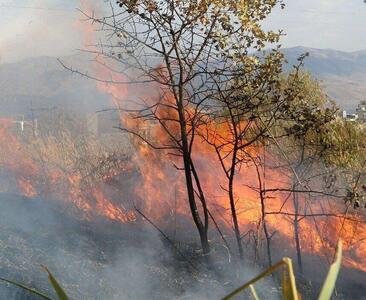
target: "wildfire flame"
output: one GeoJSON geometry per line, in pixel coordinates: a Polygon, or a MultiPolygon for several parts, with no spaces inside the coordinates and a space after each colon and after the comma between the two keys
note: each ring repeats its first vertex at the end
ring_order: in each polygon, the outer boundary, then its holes
{"type": "MultiPolygon", "coordinates": [[[[180,165],[179,159],[173,157],[166,151],[155,151],[142,142],[135,144],[136,153],[133,161],[140,171],[142,181],[136,185],[136,194],[143,200],[144,210],[151,217],[158,220],[174,211],[175,214],[189,215],[182,173],[173,166],[180,165]]],[[[361,217],[354,213],[352,219],[335,217],[303,218],[299,222],[299,227],[301,248],[303,252],[329,255],[335,248],[339,237],[344,240],[347,257],[344,261],[345,265],[366,271],[366,262],[364,258],[366,253],[366,226],[361,217]]],[[[202,182],[209,206],[215,212],[216,218],[221,218],[222,223],[231,227],[230,208],[227,196],[220,187],[222,183],[220,178],[221,170],[215,153],[201,138],[197,137],[194,152],[194,159],[203,182],[202,182]]],[[[257,229],[260,224],[261,208],[258,192],[250,188],[257,185],[257,175],[254,166],[248,166],[242,169],[237,176],[235,188],[239,221],[243,232],[257,229]]],[[[280,236],[288,241],[293,249],[295,245],[292,220],[289,215],[274,214],[265,216],[272,232],[278,232],[280,236]]],[[[288,194],[279,192],[270,194],[266,199],[266,210],[273,212],[286,212],[290,214],[294,212],[292,201],[287,201],[288,194]]],[[[97,82],[98,89],[110,95],[114,105],[118,108],[122,106],[129,92],[125,86],[97,82]]],[[[328,201],[317,199],[316,203],[302,196],[299,200],[301,207],[311,206],[313,214],[322,214],[325,205],[333,215],[340,215],[343,208],[342,204],[334,204],[330,206],[328,201]]],[[[267,171],[266,188],[278,188],[290,186],[290,175],[273,171],[267,171]]],[[[163,143],[167,141],[167,136],[158,124],[150,123],[148,127],[148,133],[152,139],[163,143]]],[[[111,73],[107,70],[99,67],[94,69],[99,78],[107,78],[112,81],[121,82],[127,80],[121,74],[111,73]]],[[[147,127],[141,120],[127,118],[121,113],[121,123],[132,131],[147,127]]],[[[145,102],[150,104],[157,101],[152,94],[143,96],[145,102]]],[[[91,23],[84,34],[90,39],[90,34],[93,30],[91,23]]],[[[84,7],[90,12],[91,8],[86,1],[82,1],[84,7]]],[[[157,114],[163,115],[172,113],[161,109],[157,114]]],[[[219,135],[224,135],[228,128],[223,126],[219,135]]],[[[156,87],[149,85],[146,90],[153,91],[156,87]]],[[[254,152],[264,150],[252,148],[254,152]]],[[[169,98],[164,101],[175,101],[169,98]]]]}
{"type": "MultiPolygon", "coordinates": [[[[89,218],[96,215],[120,222],[132,222],[137,219],[134,211],[112,201],[99,185],[84,191],[81,182],[82,178],[78,175],[72,174],[63,175],[58,169],[41,176],[41,166],[39,162],[32,160],[24,149],[22,143],[11,131],[13,124],[11,119],[0,119],[0,140],[1,146],[0,165],[14,174],[19,190],[29,198],[44,193],[43,185],[54,186],[62,182],[63,192],[57,196],[68,200],[89,218]]],[[[134,145],[136,152],[133,158],[133,163],[139,169],[140,177],[135,186],[136,198],[142,199],[143,211],[154,220],[164,219],[173,213],[189,217],[189,210],[187,204],[183,173],[174,166],[182,165],[178,157],[169,155],[165,150],[156,151],[144,143],[135,141],[134,145]]],[[[344,265],[366,271],[366,225],[356,213],[347,215],[353,218],[324,217],[318,218],[303,217],[299,223],[300,241],[302,251],[311,254],[330,255],[341,237],[346,244],[344,265]]],[[[230,231],[231,225],[230,208],[227,195],[221,187],[225,185],[221,175],[222,171],[214,151],[202,138],[197,137],[193,158],[196,164],[208,202],[209,207],[219,222],[230,231]]],[[[235,187],[239,221],[242,232],[257,231],[260,226],[261,206],[258,192],[251,187],[257,186],[257,172],[252,164],[241,169],[237,176],[235,187]]],[[[293,248],[295,247],[292,215],[272,214],[265,216],[271,231],[275,232],[293,248]]],[[[140,119],[130,120],[121,113],[121,122],[130,129],[145,128],[152,140],[163,142],[169,140],[159,124],[149,123],[148,128],[140,119]]],[[[266,200],[266,211],[293,213],[294,209],[292,202],[287,200],[289,194],[282,192],[269,194],[266,200]]],[[[112,105],[120,107],[130,93],[125,85],[97,82],[97,88],[111,96],[112,105]]],[[[327,201],[317,199],[315,203],[302,196],[299,200],[302,207],[311,205],[313,214],[322,212],[325,206],[336,215],[342,214],[343,205],[333,203],[331,207],[327,201]]],[[[290,175],[268,170],[266,181],[267,188],[277,188],[290,186],[290,175]]],[[[111,82],[126,81],[123,76],[109,71],[102,64],[98,63],[92,66],[99,78],[108,78],[111,82]]],[[[93,25],[88,22],[77,27],[84,32],[86,44],[93,44],[93,25]]],[[[154,96],[145,95],[147,101],[155,102],[154,96]]],[[[119,171],[110,173],[109,177],[118,176],[119,171]]],[[[84,7],[88,10],[88,1],[82,1],[84,7]]],[[[220,134],[224,135],[227,128],[222,128],[220,134]]],[[[259,148],[254,148],[250,151],[264,151],[259,148]]],[[[161,114],[168,113],[162,109],[161,114]]],[[[155,86],[149,86],[148,91],[155,86]]]]}

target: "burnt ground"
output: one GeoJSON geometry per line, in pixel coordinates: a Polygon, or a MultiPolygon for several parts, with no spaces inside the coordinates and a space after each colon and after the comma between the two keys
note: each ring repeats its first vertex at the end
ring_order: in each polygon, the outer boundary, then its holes
{"type": "MultiPolygon", "coordinates": [[[[53,295],[44,272],[40,269],[40,264],[47,265],[73,299],[218,299],[242,283],[258,274],[261,269],[249,264],[244,267],[244,271],[238,271],[237,263],[233,257],[230,262],[225,249],[213,244],[213,257],[208,268],[206,258],[201,255],[197,241],[189,237],[188,230],[184,236],[184,241],[175,241],[180,254],[148,224],[139,220],[133,223],[123,224],[102,219],[83,220],[78,213],[69,209],[60,201],[35,198],[31,199],[16,195],[2,193],[0,197],[0,277],[11,279],[34,287],[53,295]]],[[[343,268],[338,281],[339,299],[365,299],[366,278],[365,273],[356,270],[343,268]]],[[[302,291],[305,299],[316,299],[316,294],[309,291],[318,291],[327,269],[320,266],[318,257],[305,257],[305,265],[312,266],[305,270],[306,281],[299,277],[298,284],[302,291]]],[[[39,299],[15,287],[0,283],[0,299],[39,299]]],[[[279,293],[275,279],[263,283],[257,287],[257,291],[263,291],[263,299],[279,299],[279,293]]],[[[194,231],[190,236],[196,236],[194,231]]]]}
{"type": "MultiPolygon", "coordinates": [[[[40,268],[40,264],[47,265],[74,299],[114,299],[119,294],[115,289],[120,290],[117,278],[125,277],[126,298],[137,298],[144,297],[143,281],[149,281],[153,290],[160,274],[155,275],[155,278],[143,278],[145,274],[134,274],[134,268],[142,273],[154,267],[156,256],[159,252],[161,260],[169,259],[164,254],[153,249],[146,249],[147,244],[157,244],[147,230],[136,230],[136,224],[121,224],[99,220],[90,221],[77,219],[74,213],[68,211],[60,204],[39,199],[29,199],[13,195],[2,194],[1,199],[0,226],[0,271],[1,277],[13,279],[52,293],[48,285],[47,278],[40,268]],[[124,261],[126,265],[124,270],[118,268],[124,261]]],[[[1,300],[6,293],[8,299],[35,299],[16,288],[2,285],[0,290],[1,300]]]]}
{"type": "MultiPolygon", "coordinates": [[[[41,270],[40,265],[46,265],[60,282],[72,299],[213,299],[218,298],[234,287],[217,280],[219,274],[205,267],[205,260],[197,249],[194,243],[178,244],[183,258],[149,226],[138,220],[134,223],[123,224],[102,219],[81,220],[77,213],[69,210],[60,202],[34,198],[30,199],[12,194],[0,194],[0,277],[17,281],[36,288],[53,296],[45,273],[41,270]],[[187,256],[191,262],[187,264],[187,256]]],[[[15,287],[0,283],[0,299],[39,299],[15,287]]]]}

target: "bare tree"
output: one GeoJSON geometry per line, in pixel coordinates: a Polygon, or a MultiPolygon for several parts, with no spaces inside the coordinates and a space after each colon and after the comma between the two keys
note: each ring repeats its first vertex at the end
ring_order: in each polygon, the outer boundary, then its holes
{"type": "MultiPolygon", "coordinates": [[[[228,184],[223,189],[227,192],[230,203],[232,220],[240,257],[243,258],[243,248],[241,242],[241,235],[236,206],[235,179],[239,173],[245,174],[245,169],[241,167],[249,162],[253,164],[258,175],[259,195],[264,210],[265,194],[261,171],[263,164],[259,155],[252,155],[253,150],[259,154],[266,142],[270,142],[274,138],[286,138],[294,134],[301,135],[300,129],[294,127],[298,123],[296,119],[302,112],[294,112],[289,109],[298,103],[298,98],[303,92],[302,79],[299,73],[306,55],[300,56],[298,64],[286,80],[282,74],[283,56],[277,48],[267,53],[256,53],[249,57],[253,63],[250,67],[243,68],[241,76],[231,81],[223,89],[223,84],[217,85],[218,94],[215,100],[216,110],[211,111],[211,117],[207,119],[206,129],[199,131],[205,140],[214,148],[228,184]],[[281,123],[292,127],[287,130],[275,130],[281,123]]],[[[269,234],[265,222],[265,213],[262,213],[262,224],[266,233],[267,242],[269,245],[269,234]]],[[[270,250],[268,256],[271,265],[270,250]]]]}
{"type": "MultiPolygon", "coordinates": [[[[268,165],[268,168],[282,169],[284,174],[289,174],[288,187],[283,188],[279,187],[266,187],[263,191],[267,194],[280,192],[289,194],[278,212],[266,211],[266,215],[283,215],[290,221],[293,227],[293,235],[299,271],[303,272],[301,236],[301,221],[310,220],[314,225],[314,231],[322,237],[317,219],[324,218],[342,217],[344,213],[332,211],[331,207],[326,208],[322,205],[332,199],[338,201],[345,198],[344,187],[336,186],[334,182],[335,169],[327,161],[327,156],[335,150],[324,141],[329,139],[329,129],[339,122],[335,119],[336,109],[316,81],[312,80],[309,74],[300,73],[298,82],[301,88],[294,100],[287,109],[287,114],[290,118],[283,120],[268,132],[272,141],[271,153],[276,153],[277,162],[273,165],[268,165]],[[285,139],[278,138],[283,130],[290,133],[285,139]],[[288,201],[292,205],[284,205],[288,201]]],[[[323,249],[327,249],[327,245],[323,245],[323,249]]],[[[258,193],[262,190],[257,187],[258,193]]]]}
{"type": "Polygon", "coordinates": [[[109,68],[109,78],[101,78],[90,76],[99,81],[111,84],[142,84],[159,89],[159,93],[155,98],[150,96],[140,101],[136,107],[126,110],[132,118],[146,122],[156,122],[164,133],[166,138],[159,141],[150,140],[136,130],[125,125],[122,129],[142,139],[153,148],[166,151],[170,154],[181,158],[182,166],[177,168],[184,170],[187,192],[187,196],[193,220],[199,232],[203,253],[209,253],[208,235],[209,213],[198,170],[195,164],[193,152],[198,129],[204,124],[207,111],[212,111],[215,98],[220,97],[229,87],[228,83],[244,74],[243,68],[253,66],[258,62],[247,53],[250,48],[261,51],[267,43],[277,41],[280,33],[266,32],[261,28],[260,23],[280,1],[268,1],[260,0],[243,2],[233,1],[163,1],[143,0],[141,1],[117,1],[117,5],[110,3],[111,15],[99,18],[92,14],[86,14],[89,19],[99,25],[101,30],[108,36],[107,40],[99,44],[98,50],[90,51],[109,61],[102,66],[109,68]],[[120,67],[114,68],[117,64],[123,66],[123,73],[120,67]],[[121,72],[125,77],[121,81],[121,72]]]}

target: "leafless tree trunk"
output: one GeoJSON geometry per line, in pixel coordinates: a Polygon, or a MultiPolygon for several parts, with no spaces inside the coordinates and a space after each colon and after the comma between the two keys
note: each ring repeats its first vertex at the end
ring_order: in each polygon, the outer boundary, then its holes
{"type": "Polygon", "coordinates": [[[301,249],[300,238],[300,232],[299,221],[300,223],[299,216],[299,206],[298,195],[295,191],[293,194],[294,218],[293,220],[294,232],[294,236],[296,248],[297,260],[298,266],[301,273],[303,272],[302,259],[301,249]]]}

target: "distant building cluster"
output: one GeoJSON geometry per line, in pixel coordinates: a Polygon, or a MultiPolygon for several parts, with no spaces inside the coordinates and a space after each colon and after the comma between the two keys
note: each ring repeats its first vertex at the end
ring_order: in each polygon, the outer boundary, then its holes
{"type": "Polygon", "coordinates": [[[353,122],[356,121],[364,123],[366,123],[366,101],[361,101],[358,105],[356,109],[355,113],[346,113],[348,112],[344,110],[342,113],[342,116],[345,120],[353,122]]]}

